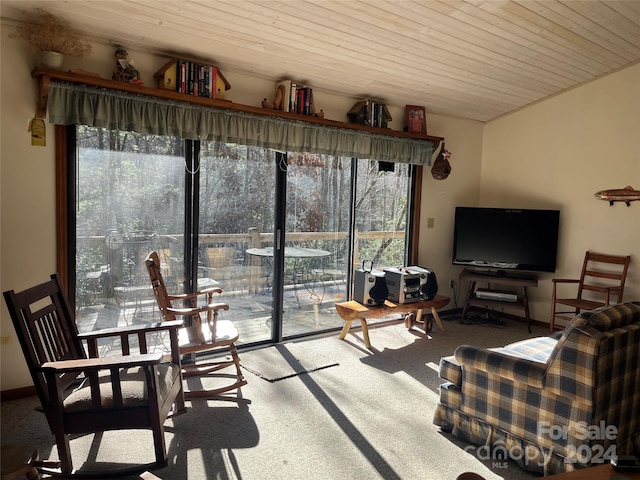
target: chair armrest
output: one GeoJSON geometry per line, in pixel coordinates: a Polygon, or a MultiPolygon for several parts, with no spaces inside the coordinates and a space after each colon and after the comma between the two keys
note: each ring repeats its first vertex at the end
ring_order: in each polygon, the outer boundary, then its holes
{"type": "Polygon", "coordinates": [[[81,340],[87,340],[93,338],[97,339],[106,337],[136,334],[140,332],[145,333],[174,329],[183,326],[183,320],[173,320],[149,324],[139,325],[133,325],[120,327],[116,327],[87,332],[79,333],[78,336],[81,340]]]}
{"type": "Polygon", "coordinates": [[[495,352],[484,348],[466,345],[462,345],[457,347],[454,354],[456,359],[464,369],[466,367],[475,369],[517,382],[526,383],[533,387],[541,388],[543,384],[543,380],[547,365],[540,362],[519,358],[499,352],[495,352]]]}
{"type": "Polygon", "coordinates": [[[85,332],[78,335],[79,341],[85,341],[87,345],[89,357],[98,357],[98,340],[110,337],[116,337],[120,339],[121,347],[121,354],[126,356],[130,355],[131,347],[130,337],[134,334],[137,339],[140,353],[147,353],[147,334],[155,332],[167,331],[169,332],[173,363],[179,363],[178,330],[183,324],[183,320],[174,320],[142,325],[135,325],[105,329],[89,332],[85,332]]]}
{"type": "Polygon", "coordinates": [[[59,361],[53,362],[46,362],[41,367],[43,371],[52,371],[58,373],[78,371],[96,371],[105,369],[122,368],[137,366],[153,365],[161,363],[163,354],[159,352],[157,353],[152,353],[122,356],[110,356],[106,357],[59,361]]]}
{"type": "Polygon", "coordinates": [[[209,288],[205,288],[195,293],[200,294],[205,294],[216,293],[220,294],[222,293],[222,289],[219,287],[207,287],[209,288]]]}
{"type": "Polygon", "coordinates": [[[69,408],[89,409],[96,411],[103,409],[124,408],[128,389],[123,387],[122,373],[127,376],[127,367],[140,367],[143,372],[141,376],[135,372],[131,378],[133,384],[138,384],[141,380],[145,385],[143,389],[139,387],[141,399],[146,388],[149,403],[154,404],[159,401],[158,375],[154,373],[156,366],[162,362],[163,353],[144,354],[46,362],[42,367],[42,372],[47,379],[49,397],[50,401],[44,410],[56,410],[61,416],[65,409],[65,404],[68,400],[72,406],[69,408]],[[64,392],[69,383],[67,376],[78,377],[81,371],[86,379],[82,387],[67,395],[64,392]],[[108,377],[100,373],[108,370],[108,377]]]}
{"type": "Polygon", "coordinates": [[[556,293],[558,284],[579,284],[581,280],[577,279],[557,278],[553,278],[552,281],[552,295],[555,300],[556,296],[556,293]]]}
{"type": "Polygon", "coordinates": [[[208,312],[216,312],[219,310],[228,310],[229,306],[224,303],[212,303],[196,307],[187,307],[177,308],[171,307],[167,308],[167,311],[180,316],[195,315],[193,314],[208,312]]]}
{"type": "Polygon", "coordinates": [[[222,293],[222,289],[218,287],[209,287],[211,288],[206,288],[196,292],[190,293],[180,294],[176,294],[168,295],[168,298],[173,301],[174,300],[189,300],[196,299],[202,295],[211,295],[215,293],[220,294],[222,293]]]}

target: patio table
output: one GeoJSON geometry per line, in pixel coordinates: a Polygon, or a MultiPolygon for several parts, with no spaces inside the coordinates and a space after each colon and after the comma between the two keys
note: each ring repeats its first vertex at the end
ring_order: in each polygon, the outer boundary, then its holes
{"type": "MultiPolygon", "coordinates": [[[[320,249],[301,247],[285,246],[284,253],[285,259],[293,259],[291,274],[297,299],[297,291],[296,287],[298,278],[303,279],[304,284],[304,266],[308,264],[306,261],[330,256],[331,252],[320,249]]],[[[250,248],[246,250],[246,253],[252,256],[267,258],[273,258],[274,254],[274,247],[264,247],[262,248],[250,248]]],[[[313,292],[309,290],[312,295],[313,292]]]]}

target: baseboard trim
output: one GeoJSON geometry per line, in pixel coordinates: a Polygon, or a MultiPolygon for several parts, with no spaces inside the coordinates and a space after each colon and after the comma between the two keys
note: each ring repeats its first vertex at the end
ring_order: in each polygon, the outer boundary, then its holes
{"type": "Polygon", "coordinates": [[[0,400],[5,401],[14,400],[28,397],[33,396],[37,394],[35,386],[29,386],[16,389],[4,390],[0,392],[0,400]]]}

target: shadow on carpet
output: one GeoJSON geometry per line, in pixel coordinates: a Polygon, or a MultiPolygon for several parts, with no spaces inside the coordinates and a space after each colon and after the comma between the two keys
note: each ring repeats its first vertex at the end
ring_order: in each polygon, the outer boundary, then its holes
{"type": "Polygon", "coordinates": [[[340,364],[298,343],[286,343],[244,353],[241,357],[241,367],[267,381],[274,382],[319,370],[339,365],[340,364]]]}

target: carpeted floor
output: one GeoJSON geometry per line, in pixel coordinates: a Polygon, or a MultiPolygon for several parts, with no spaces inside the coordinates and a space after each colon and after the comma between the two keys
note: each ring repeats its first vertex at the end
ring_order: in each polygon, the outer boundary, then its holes
{"type": "MultiPolygon", "coordinates": [[[[445,332],[440,332],[436,326],[429,335],[407,330],[399,323],[370,329],[372,350],[365,350],[360,330],[354,330],[341,342],[336,334],[298,343],[306,353],[314,353],[334,366],[298,374],[272,383],[245,369],[248,385],[242,388],[242,402],[203,400],[188,402],[189,411],[166,422],[166,438],[170,466],[153,472],[164,480],[236,479],[251,480],[274,479],[359,479],[454,480],[461,472],[474,471],[489,479],[523,480],[535,477],[511,463],[495,465],[478,457],[475,449],[440,431],[432,423],[440,382],[436,370],[439,358],[452,353],[458,344],[497,346],[531,336],[546,335],[546,330],[535,326],[533,335],[527,333],[525,324],[509,320],[503,325],[482,321],[466,324],[444,317],[445,332]]],[[[153,459],[152,435],[143,431],[125,431],[83,436],[71,440],[75,468],[94,463],[127,462],[147,462],[153,459]]],[[[27,399],[1,402],[1,443],[26,443],[37,447],[42,458],[56,458],[57,452],[43,415],[33,410],[38,404],[35,396],[27,399]]],[[[241,357],[247,364],[266,353],[256,350],[241,352],[241,357]]],[[[281,349],[281,362],[295,363],[295,357],[281,349]]]]}
{"type": "Polygon", "coordinates": [[[270,382],[280,381],[298,375],[308,373],[338,365],[337,362],[305,346],[303,342],[291,342],[259,349],[242,356],[241,361],[241,367],[251,373],[270,382]]]}

